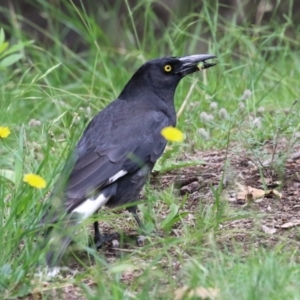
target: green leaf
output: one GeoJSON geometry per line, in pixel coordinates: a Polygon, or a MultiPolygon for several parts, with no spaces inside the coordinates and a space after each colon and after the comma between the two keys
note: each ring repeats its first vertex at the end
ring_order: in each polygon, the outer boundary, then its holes
{"type": "Polygon", "coordinates": [[[170,212],[164,220],[162,221],[161,226],[162,229],[166,229],[171,226],[173,220],[176,216],[178,213],[179,207],[178,205],[173,203],[173,204],[170,205],[170,212]]]}
{"type": "Polygon", "coordinates": [[[48,75],[50,73],[61,65],[61,63],[57,63],[59,64],[55,65],[49,69],[42,75],[37,79],[37,81],[42,79],[48,75]]]}
{"type": "Polygon", "coordinates": [[[10,54],[15,53],[13,52],[17,52],[23,49],[24,48],[23,44],[15,44],[5,51],[5,53],[2,53],[0,56],[0,58],[2,58],[9,55],[10,54]]]}
{"type": "Polygon", "coordinates": [[[1,28],[0,31],[0,47],[1,45],[2,44],[3,44],[5,40],[5,34],[3,28],[1,28]]]}
{"type": "Polygon", "coordinates": [[[13,54],[11,55],[10,55],[6,57],[0,61],[0,67],[5,68],[12,65],[13,64],[19,60],[23,57],[23,54],[13,54]]]}
{"type": "Polygon", "coordinates": [[[0,176],[5,178],[9,180],[14,183],[15,183],[15,172],[11,170],[5,169],[0,169],[0,176]]]}
{"type": "Polygon", "coordinates": [[[18,52],[23,49],[24,49],[24,47],[33,43],[35,41],[27,41],[29,42],[15,44],[15,45],[10,46],[10,48],[5,51],[6,52],[1,55],[0,54],[0,58],[1,58],[8,55],[13,53],[18,52]]]}
{"type": "Polygon", "coordinates": [[[0,43],[0,54],[5,51],[9,44],[8,42],[3,42],[5,43],[0,43]]]}
{"type": "Polygon", "coordinates": [[[19,146],[16,154],[15,165],[15,184],[16,186],[20,184],[22,179],[23,174],[23,170],[24,152],[24,145],[25,131],[23,125],[20,129],[19,142],[19,146]]]}
{"type": "Polygon", "coordinates": [[[181,219],[186,217],[189,213],[190,212],[180,212],[182,213],[178,213],[173,219],[170,223],[169,226],[171,226],[175,223],[181,220],[181,219]]]}

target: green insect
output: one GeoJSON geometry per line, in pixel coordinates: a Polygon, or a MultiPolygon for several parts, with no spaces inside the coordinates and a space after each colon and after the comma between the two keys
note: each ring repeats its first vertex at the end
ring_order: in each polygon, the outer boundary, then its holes
{"type": "Polygon", "coordinates": [[[200,62],[197,66],[197,68],[201,71],[203,71],[205,67],[204,62],[200,62]]]}

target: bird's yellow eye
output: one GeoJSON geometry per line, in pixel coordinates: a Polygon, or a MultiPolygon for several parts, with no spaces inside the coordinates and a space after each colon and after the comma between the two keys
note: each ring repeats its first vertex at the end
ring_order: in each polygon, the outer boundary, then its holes
{"type": "Polygon", "coordinates": [[[167,72],[171,72],[172,68],[172,66],[170,65],[165,65],[164,67],[164,71],[167,72]]]}

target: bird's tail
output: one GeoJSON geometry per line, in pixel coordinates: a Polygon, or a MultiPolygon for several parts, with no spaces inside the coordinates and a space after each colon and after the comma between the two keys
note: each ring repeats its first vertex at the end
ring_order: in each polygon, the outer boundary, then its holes
{"type": "Polygon", "coordinates": [[[71,217],[73,216],[68,216],[67,221],[66,219],[59,221],[51,226],[49,229],[47,229],[43,237],[43,241],[40,247],[43,251],[45,253],[43,261],[47,266],[47,276],[54,276],[58,273],[61,260],[68,247],[73,240],[74,232],[74,227],[79,223],[77,218],[71,217]]]}
{"type": "Polygon", "coordinates": [[[55,248],[53,247],[54,245],[50,245],[51,247],[50,251],[46,253],[47,274],[49,277],[54,276],[59,272],[59,268],[60,262],[66,250],[70,244],[72,240],[72,238],[68,236],[64,236],[59,239],[59,244],[55,245],[55,248]]]}

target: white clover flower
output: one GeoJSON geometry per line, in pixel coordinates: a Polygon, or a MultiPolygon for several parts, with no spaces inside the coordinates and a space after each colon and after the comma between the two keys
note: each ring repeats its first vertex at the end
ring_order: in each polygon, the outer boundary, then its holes
{"type": "Polygon", "coordinates": [[[218,103],[214,102],[211,102],[210,105],[210,109],[212,110],[216,110],[218,107],[218,103]]]}
{"type": "Polygon", "coordinates": [[[245,108],[245,104],[242,102],[240,102],[238,106],[239,110],[243,111],[245,108]]]}
{"type": "Polygon", "coordinates": [[[261,128],[262,126],[261,119],[259,118],[255,118],[253,121],[253,126],[257,128],[261,128]]]}
{"type": "Polygon", "coordinates": [[[36,127],[41,125],[41,121],[35,119],[31,119],[28,124],[30,127],[36,127]]]}
{"type": "Polygon", "coordinates": [[[86,113],[89,117],[91,114],[91,108],[92,107],[88,106],[86,108],[86,113]]]}
{"type": "Polygon", "coordinates": [[[205,112],[201,112],[200,117],[201,121],[205,123],[209,121],[209,118],[207,113],[205,112]]]}
{"type": "Polygon", "coordinates": [[[252,95],[252,91],[248,89],[246,89],[243,93],[242,97],[241,95],[241,100],[243,101],[249,99],[252,95]]]}
{"type": "Polygon", "coordinates": [[[214,120],[214,116],[211,114],[209,114],[207,115],[208,121],[213,121],[214,120]]]}
{"type": "Polygon", "coordinates": [[[259,112],[257,113],[264,113],[265,109],[265,108],[261,106],[262,107],[259,107],[257,111],[259,112]]]}
{"type": "Polygon", "coordinates": [[[205,140],[209,140],[210,138],[209,132],[208,132],[203,128],[199,128],[198,130],[198,134],[205,140]]]}
{"type": "Polygon", "coordinates": [[[220,119],[225,119],[223,120],[228,119],[229,119],[229,115],[226,109],[225,108],[221,108],[219,111],[219,115],[220,119]]]}

